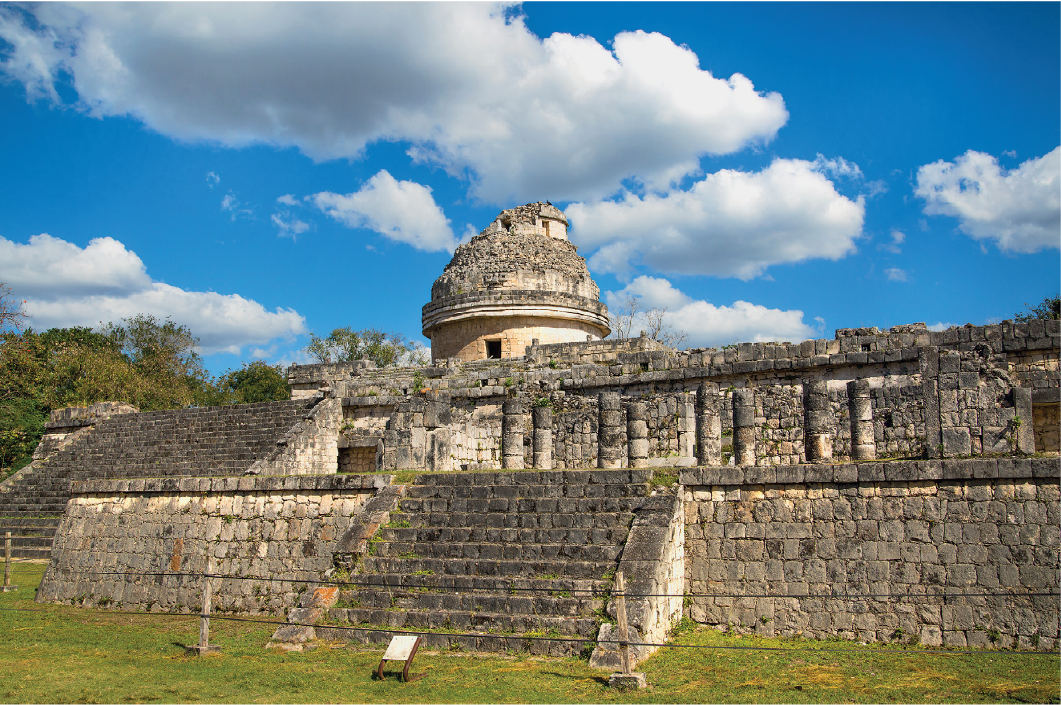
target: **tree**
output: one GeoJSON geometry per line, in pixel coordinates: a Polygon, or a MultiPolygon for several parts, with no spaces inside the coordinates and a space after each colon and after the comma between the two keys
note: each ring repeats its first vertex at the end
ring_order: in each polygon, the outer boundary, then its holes
{"type": "Polygon", "coordinates": [[[640,299],[628,293],[626,297],[618,307],[609,313],[613,337],[617,339],[626,339],[631,337],[636,318],[641,309],[640,299]]]}
{"type": "Polygon", "coordinates": [[[10,288],[0,281],[0,330],[11,328],[17,331],[21,331],[23,323],[28,316],[24,311],[23,306],[26,300],[20,300],[15,297],[10,288]]]}
{"type": "Polygon", "coordinates": [[[231,403],[251,403],[286,400],[290,398],[290,387],[279,365],[271,366],[262,361],[254,361],[237,370],[230,371],[219,379],[217,385],[218,389],[230,393],[234,399],[231,403]]]}
{"type": "MultiPolygon", "coordinates": [[[[109,372],[114,382],[123,382],[130,386],[120,387],[116,394],[124,392],[129,399],[112,398],[111,400],[126,400],[144,410],[166,409],[200,405],[210,402],[210,379],[197,352],[199,340],[186,326],[178,325],[168,318],[163,322],[150,315],[140,314],[123,320],[123,325],[107,324],[99,332],[112,339],[132,367],[133,375],[123,380],[120,369],[112,368],[109,372]]],[[[98,358],[99,372],[106,374],[106,360],[98,358]]]]}
{"type": "Polygon", "coordinates": [[[364,359],[372,360],[378,368],[407,363],[414,352],[414,346],[401,333],[388,333],[372,328],[355,331],[348,327],[336,328],[324,339],[311,334],[311,342],[304,350],[319,363],[343,362],[364,359]]]}
{"type": "Polygon", "coordinates": [[[119,401],[129,403],[143,411],[288,399],[291,394],[280,369],[257,361],[214,380],[205,371],[197,350],[198,340],[188,328],[144,314],[93,330],[87,327],[59,328],[37,333],[31,329],[0,331],[0,479],[26,465],[43,432],[50,411],[67,406],[83,406],[102,401],[119,401]]]}
{"type": "Polygon", "coordinates": [[[659,307],[643,310],[641,299],[628,293],[625,298],[610,316],[612,327],[612,336],[617,339],[633,338],[635,329],[646,334],[651,339],[673,348],[677,348],[685,343],[688,337],[687,333],[675,329],[666,322],[667,307],[659,307]]]}
{"type": "Polygon", "coordinates": [[[1051,319],[1056,320],[1061,319],[1061,294],[1056,294],[1052,297],[1047,296],[1043,301],[1033,308],[1025,303],[1026,312],[1019,312],[1014,316],[1014,320],[1018,322],[1026,322],[1034,320],[1046,319],[1047,320],[1051,319]]]}

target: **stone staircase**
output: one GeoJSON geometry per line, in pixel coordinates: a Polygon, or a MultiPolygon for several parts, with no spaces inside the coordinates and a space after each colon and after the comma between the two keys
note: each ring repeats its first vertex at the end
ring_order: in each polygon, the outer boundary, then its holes
{"type": "Polygon", "coordinates": [[[0,541],[4,538],[5,532],[12,532],[12,557],[23,559],[49,559],[51,555],[51,546],[62,514],[50,514],[37,516],[0,516],[0,541]]]}
{"type": "Polygon", "coordinates": [[[315,628],[319,638],[379,643],[389,642],[390,634],[371,629],[435,632],[424,637],[425,648],[476,651],[516,651],[563,656],[578,654],[587,647],[583,642],[529,640],[525,636],[596,639],[615,570],[636,513],[648,500],[652,470],[612,470],[500,472],[421,475],[407,490],[399,508],[371,541],[350,581],[359,585],[341,589],[336,605],[324,611],[315,628]],[[366,626],[356,630],[329,628],[328,624],[366,626]],[[475,635],[462,637],[448,631],[475,635]]]}
{"type": "Polygon", "coordinates": [[[49,558],[54,534],[70,496],[69,488],[72,481],[102,478],[119,478],[238,475],[274,450],[277,442],[301,420],[315,401],[304,399],[223,407],[215,407],[123,414],[102,419],[79,432],[79,437],[34,462],[0,484],[0,539],[5,531],[12,531],[12,555],[21,558],[49,558]]]}

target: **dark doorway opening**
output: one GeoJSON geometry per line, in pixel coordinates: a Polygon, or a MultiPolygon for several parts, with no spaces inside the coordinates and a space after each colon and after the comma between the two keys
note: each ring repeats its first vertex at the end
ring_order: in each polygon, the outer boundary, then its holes
{"type": "Polygon", "coordinates": [[[501,359],[501,340],[486,340],[487,358],[490,359],[501,359]]]}

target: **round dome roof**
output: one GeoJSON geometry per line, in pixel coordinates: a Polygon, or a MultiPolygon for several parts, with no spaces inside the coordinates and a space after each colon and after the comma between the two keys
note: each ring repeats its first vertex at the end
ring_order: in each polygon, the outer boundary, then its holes
{"type": "Polygon", "coordinates": [[[538,202],[502,211],[494,222],[469,242],[458,247],[441,276],[433,284],[431,301],[422,308],[423,334],[432,340],[432,359],[457,356],[464,360],[520,356],[531,342],[558,343],[600,339],[610,332],[606,306],[599,301],[599,289],[589,274],[586,263],[567,239],[567,220],[562,211],[548,203],[538,202]]]}
{"type": "Polygon", "coordinates": [[[452,259],[432,287],[432,301],[463,294],[512,290],[555,292],[587,298],[597,302],[600,290],[590,276],[584,259],[577,254],[577,248],[566,239],[567,220],[562,211],[548,203],[540,202],[502,211],[492,224],[469,242],[457,248],[452,259]],[[554,223],[562,228],[549,227],[554,223]]]}

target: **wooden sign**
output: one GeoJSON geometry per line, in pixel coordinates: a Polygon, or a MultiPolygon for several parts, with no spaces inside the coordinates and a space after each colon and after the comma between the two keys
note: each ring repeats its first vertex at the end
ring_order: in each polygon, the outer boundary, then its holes
{"type": "Polygon", "coordinates": [[[395,635],[392,639],[377,669],[377,675],[380,680],[384,679],[383,671],[385,662],[396,660],[404,661],[405,663],[402,673],[402,678],[406,683],[421,678],[426,674],[411,675],[409,671],[414,657],[421,643],[421,637],[413,635],[395,635]]]}

